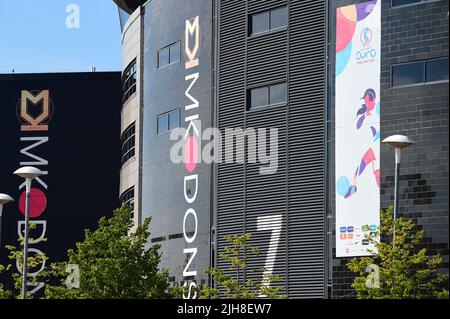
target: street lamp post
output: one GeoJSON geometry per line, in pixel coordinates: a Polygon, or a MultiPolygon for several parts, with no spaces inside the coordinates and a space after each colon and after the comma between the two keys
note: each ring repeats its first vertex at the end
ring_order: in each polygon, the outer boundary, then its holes
{"type": "Polygon", "coordinates": [[[2,215],[3,207],[4,205],[14,201],[9,195],[3,194],[0,193],[0,251],[1,249],[1,238],[2,220],[2,215]]]}
{"type": "MultiPolygon", "coordinates": [[[[387,144],[395,148],[395,167],[394,190],[394,214],[393,218],[395,223],[397,216],[398,210],[399,192],[399,178],[401,157],[401,153],[402,149],[407,147],[410,145],[415,143],[413,140],[406,136],[402,135],[392,135],[383,140],[382,143],[387,144]]],[[[394,223],[393,238],[393,242],[395,242],[395,225],[394,223]]]]}
{"type": "Polygon", "coordinates": [[[29,218],[30,202],[31,184],[33,179],[44,174],[42,171],[36,168],[28,166],[29,167],[23,167],[15,171],[14,174],[21,177],[25,179],[26,185],[26,194],[25,217],[25,232],[24,239],[23,262],[23,270],[22,293],[22,299],[26,299],[27,287],[27,280],[28,264],[27,266],[28,258],[28,251],[29,229],[29,218]]]}

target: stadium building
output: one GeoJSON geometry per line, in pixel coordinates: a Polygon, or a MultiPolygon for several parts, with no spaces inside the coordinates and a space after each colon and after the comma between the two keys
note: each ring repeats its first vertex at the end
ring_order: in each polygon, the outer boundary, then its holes
{"type": "MultiPolygon", "coordinates": [[[[75,248],[75,243],[84,240],[84,229],[97,229],[99,218],[112,215],[114,209],[118,207],[120,156],[120,134],[121,72],[87,72],[83,73],[11,74],[0,74],[0,134],[2,145],[0,152],[0,190],[14,198],[15,202],[5,207],[1,217],[0,264],[9,265],[7,245],[19,246],[19,238],[23,238],[25,206],[25,184],[23,179],[12,174],[17,169],[24,166],[35,166],[43,171],[44,175],[34,180],[31,187],[30,221],[36,225],[30,232],[29,256],[43,253],[49,258],[44,263],[30,269],[29,277],[36,277],[49,263],[66,261],[68,249],[75,248]]],[[[31,285],[28,290],[35,297],[42,296],[44,284],[31,285]]],[[[1,272],[0,281],[8,287],[14,289],[8,272],[1,272]]],[[[12,270],[20,274],[19,264],[14,263],[12,270]]]]}
{"type": "MultiPolygon", "coordinates": [[[[368,243],[364,237],[379,226],[379,210],[394,204],[394,150],[380,141],[392,134],[408,135],[416,143],[403,151],[400,181],[400,215],[413,218],[426,233],[424,245],[430,253],[440,253],[444,258],[443,270],[448,270],[448,1],[438,0],[307,1],[297,0],[116,0],[122,25],[123,71],[121,201],[134,203],[136,224],[152,216],[150,244],[160,243],[163,254],[162,267],[169,269],[171,282],[191,286],[211,282],[204,270],[210,266],[226,266],[218,256],[227,244],[223,236],[251,232],[252,243],[261,249],[261,255],[247,259],[249,269],[238,274],[242,280],[253,277],[252,269],[265,267],[266,273],[282,275],[286,280],[281,285],[290,298],[353,298],[352,277],[345,264],[353,257],[367,255],[368,243]],[[253,150],[248,147],[251,140],[248,135],[242,148],[236,147],[229,162],[204,162],[204,145],[212,139],[226,148],[226,130],[240,128],[246,133],[263,128],[277,133],[257,140],[258,149],[276,139],[276,149],[265,148],[256,162],[249,160],[253,150]],[[184,145],[184,162],[174,162],[171,151],[177,141],[184,145]],[[199,137],[209,127],[217,128],[224,138],[210,135],[199,137]],[[171,141],[171,134],[181,127],[186,129],[186,135],[171,141]],[[263,172],[274,163],[275,170],[263,172]]],[[[241,142],[236,134],[228,145],[239,146],[241,142]]]]}

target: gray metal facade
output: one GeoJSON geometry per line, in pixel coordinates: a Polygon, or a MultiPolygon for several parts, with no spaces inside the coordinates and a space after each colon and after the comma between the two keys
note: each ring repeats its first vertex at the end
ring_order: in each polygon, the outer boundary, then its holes
{"type": "MultiPolygon", "coordinates": [[[[284,291],[292,298],[322,298],[326,296],[324,263],[325,259],[324,219],[325,215],[325,137],[326,21],[326,1],[277,0],[259,1],[228,0],[218,2],[218,48],[217,125],[222,130],[228,127],[254,128],[275,127],[279,133],[279,166],[275,175],[260,175],[256,164],[219,164],[217,168],[217,243],[218,253],[222,252],[227,243],[223,240],[224,236],[242,233],[252,233],[251,242],[262,250],[259,256],[248,259],[249,271],[239,274],[243,281],[253,276],[248,273],[253,269],[264,266],[271,234],[267,231],[257,231],[257,217],[278,214],[282,215],[282,231],[275,262],[274,273],[285,277],[284,291]],[[248,88],[274,83],[285,80],[288,85],[288,100],[287,105],[246,112],[246,96],[248,88]],[[288,5],[289,21],[287,28],[253,37],[248,34],[249,16],[254,13],[288,5]]],[[[226,264],[218,258],[218,266],[226,268],[226,264]]]]}
{"type": "MultiPolygon", "coordinates": [[[[144,30],[143,59],[143,117],[142,180],[142,218],[152,217],[150,228],[151,233],[150,244],[160,244],[163,255],[161,267],[169,269],[171,282],[184,283],[183,271],[192,255],[183,253],[183,249],[194,246],[186,243],[183,233],[183,218],[187,209],[194,208],[198,216],[198,230],[195,246],[198,250],[188,270],[197,270],[197,277],[188,279],[204,284],[207,282],[207,275],[203,272],[210,266],[210,207],[211,165],[199,164],[197,170],[199,177],[198,182],[197,199],[191,207],[185,201],[183,184],[186,171],[184,164],[174,164],[170,157],[170,151],[175,142],[170,140],[170,131],[157,134],[157,116],[179,109],[181,116],[180,121],[181,127],[189,127],[184,117],[192,115],[185,111],[185,106],[192,103],[185,94],[191,81],[186,81],[185,77],[197,71],[200,76],[189,92],[199,101],[198,113],[203,127],[211,127],[211,86],[212,5],[210,1],[198,0],[183,1],[175,0],[152,0],[143,7],[143,26],[144,30]],[[199,66],[188,71],[185,68],[185,57],[184,53],[186,21],[194,18],[199,15],[200,31],[199,66]],[[176,42],[181,42],[180,61],[162,67],[158,66],[158,51],[176,42]]],[[[192,216],[188,216],[187,223],[188,232],[192,232],[194,228],[192,216]]]]}

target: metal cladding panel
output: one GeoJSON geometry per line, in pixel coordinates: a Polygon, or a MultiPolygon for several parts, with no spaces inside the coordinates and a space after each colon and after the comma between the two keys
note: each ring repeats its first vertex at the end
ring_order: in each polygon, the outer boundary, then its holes
{"type": "MultiPolygon", "coordinates": [[[[291,298],[321,298],[325,296],[324,265],[325,164],[325,22],[326,10],[325,1],[276,0],[270,1],[219,1],[218,54],[217,125],[223,132],[225,128],[278,128],[278,169],[274,175],[260,175],[259,170],[262,164],[219,164],[217,172],[217,246],[219,255],[227,245],[223,236],[245,233],[252,233],[251,243],[260,249],[261,254],[247,258],[248,270],[241,273],[241,281],[257,276],[253,270],[264,267],[267,259],[275,259],[273,273],[284,276],[286,281],[279,284],[291,298]],[[288,101],[287,105],[246,112],[247,88],[285,81],[288,85],[288,101]],[[279,7],[288,4],[289,12],[289,28],[255,37],[248,36],[247,28],[251,14],[279,7]],[[282,222],[276,252],[271,243],[273,232],[258,223],[258,218],[272,217],[268,225],[278,218],[282,222]]],[[[218,258],[218,267],[228,266],[218,258]]]]}
{"type": "Polygon", "coordinates": [[[284,80],[287,75],[287,63],[288,59],[287,50],[287,31],[272,34],[269,42],[265,36],[249,39],[248,43],[247,64],[247,86],[256,85],[264,82],[268,82],[280,80],[284,80]]]}
{"type": "Polygon", "coordinates": [[[288,192],[289,204],[288,229],[289,234],[288,281],[290,296],[297,297],[310,297],[323,298],[325,293],[324,271],[325,265],[324,227],[325,203],[325,97],[326,69],[325,65],[326,45],[326,30],[325,26],[326,12],[326,1],[298,1],[291,0],[290,5],[289,46],[289,136],[288,140],[289,148],[289,188],[288,192]]]}
{"type": "Polygon", "coordinates": [[[200,134],[211,125],[212,109],[211,83],[212,5],[211,0],[153,0],[144,5],[143,84],[143,139],[142,162],[142,218],[153,217],[150,226],[151,235],[150,244],[160,244],[163,255],[160,267],[169,269],[170,281],[182,284],[191,280],[204,285],[208,279],[205,270],[210,266],[211,166],[202,162],[197,164],[192,171],[188,171],[186,164],[172,162],[170,152],[180,139],[177,135],[176,141],[170,140],[171,131],[158,132],[157,119],[170,112],[180,112],[180,126],[192,132],[188,118],[197,115],[201,123],[194,125],[200,134]],[[158,65],[158,51],[180,42],[180,58],[165,66],[158,65]],[[187,50],[194,52],[199,63],[189,68],[187,50]],[[185,185],[185,178],[197,175],[197,183],[192,180],[185,185]],[[185,252],[185,249],[198,249],[196,254],[185,252]],[[189,107],[194,99],[198,101],[198,107],[189,107]],[[192,243],[186,240],[187,236],[195,238],[192,243]],[[193,203],[188,203],[185,197],[193,198],[193,203]],[[196,271],[196,276],[189,276],[185,274],[196,271]],[[196,231],[196,235],[187,235],[196,231]]]}
{"type": "MultiPolygon", "coordinates": [[[[246,20],[245,10],[246,6],[245,1],[238,0],[220,1],[219,8],[220,19],[219,24],[219,50],[218,54],[219,70],[217,97],[218,103],[217,117],[218,121],[217,125],[223,134],[225,127],[244,127],[245,92],[245,75],[243,71],[245,67],[245,57],[242,52],[245,48],[246,29],[241,22],[246,20]]],[[[222,253],[226,244],[224,236],[244,233],[244,203],[245,199],[244,186],[243,166],[239,164],[229,164],[217,166],[217,180],[216,219],[217,237],[216,248],[217,254],[222,253]]],[[[217,268],[228,269],[227,264],[223,263],[221,259],[217,258],[217,268]]],[[[235,271],[229,274],[235,275],[235,271]]]]}

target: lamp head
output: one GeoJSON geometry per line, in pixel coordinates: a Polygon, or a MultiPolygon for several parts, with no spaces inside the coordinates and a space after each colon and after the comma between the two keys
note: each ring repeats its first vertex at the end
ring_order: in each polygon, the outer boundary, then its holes
{"type": "Polygon", "coordinates": [[[393,147],[398,148],[405,148],[409,146],[410,145],[415,144],[415,142],[407,136],[401,135],[393,135],[386,138],[382,141],[382,143],[387,144],[393,147]]]}
{"type": "Polygon", "coordinates": [[[1,194],[0,192],[0,205],[8,204],[9,203],[15,201],[10,196],[6,194],[1,194]]]}
{"type": "Polygon", "coordinates": [[[15,171],[14,174],[23,178],[32,180],[33,179],[40,176],[44,175],[44,173],[40,170],[34,167],[28,166],[24,167],[23,167],[15,171]]]}

